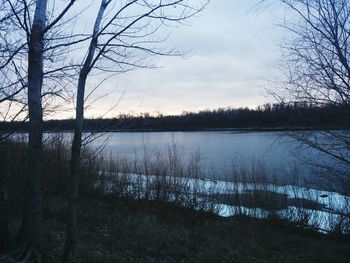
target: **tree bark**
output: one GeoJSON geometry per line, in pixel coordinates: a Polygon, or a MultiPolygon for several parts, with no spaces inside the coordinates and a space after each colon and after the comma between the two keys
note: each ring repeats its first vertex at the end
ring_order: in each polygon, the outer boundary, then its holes
{"type": "Polygon", "coordinates": [[[29,44],[28,59],[28,98],[29,120],[28,155],[28,171],[26,179],[26,205],[24,215],[24,240],[25,244],[28,248],[40,251],[41,227],[41,187],[42,165],[42,124],[43,120],[42,113],[42,104],[41,100],[43,79],[43,64],[44,42],[44,31],[46,23],[46,18],[47,0],[37,0],[36,6],[29,44]]]}
{"type": "Polygon", "coordinates": [[[74,137],[71,150],[70,173],[69,192],[68,200],[69,204],[68,211],[68,216],[66,230],[66,238],[63,258],[63,262],[72,262],[75,250],[76,244],[77,223],[78,213],[79,188],[80,182],[80,161],[82,140],[83,124],[83,110],[77,110],[84,106],[84,93],[85,89],[81,87],[85,86],[86,80],[82,75],[79,79],[77,99],[76,122],[75,124],[74,137]]]}
{"type": "Polygon", "coordinates": [[[84,120],[84,111],[85,89],[87,77],[90,71],[97,45],[98,36],[104,12],[109,3],[107,0],[102,0],[98,15],[95,21],[92,40],[91,40],[87,56],[80,71],[77,89],[76,108],[76,114],[74,132],[74,136],[71,151],[70,172],[69,195],[68,200],[69,204],[68,213],[68,217],[66,229],[66,238],[64,250],[63,261],[64,263],[73,262],[73,259],[76,245],[77,225],[79,198],[80,170],[82,139],[84,120]]]}

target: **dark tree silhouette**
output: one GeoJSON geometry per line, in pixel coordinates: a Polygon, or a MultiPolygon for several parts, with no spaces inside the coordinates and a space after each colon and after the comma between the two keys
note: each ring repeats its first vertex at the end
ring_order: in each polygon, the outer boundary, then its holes
{"type": "MultiPolygon", "coordinates": [[[[292,15],[282,26],[290,33],[291,39],[287,40],[284,49],[289,78],[284,91],[278,91],[278,97],[290,101],[302,101],[321,106],[325,105],[342,110],[337,113],[341,116],[339,126],[348,126],[350,121],[350,3],[346,0],[284,0],[282,1],[288,8],[292,15]]],[[[293,133],[293,137],[303,143],[335,160],[337,164],[328,165],[324,163],[317,163],[316,166],[323,168],[327,175],[326,179],[329,183],[330,173],[332,176],[331,185],[337,184],[337,188],[342,187],[344,193],[350,194],[350,135],[348,131],[323,130],[322,132],[293,133]]]]}

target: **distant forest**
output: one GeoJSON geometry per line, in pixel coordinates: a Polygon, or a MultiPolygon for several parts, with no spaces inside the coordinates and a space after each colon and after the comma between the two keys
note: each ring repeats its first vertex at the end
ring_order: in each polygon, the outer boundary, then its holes
{"type": "MultiPolygon", "coordinates": [[[[125,114],[120,114],[117,118],[103,119],[86,119],[84,125],[85,131],[178,131],[182,130],[185,131],[211,129],[256,129],[267,130],[271,129],[275,130],[279,129],[283,130],[302,129],[346,129],[350,128],[350,111],[349,106],[341,106],[327,105],[319,106],[306,103],[296,103],[292,104],[266,104],[255,109],[243,108],[221,108],[214,110],[206,110],[194,113],[192,112],[185,112],[180,115],[166,115],[152,116],[147,113],[141,114],[137,116],[125,114]]],[[[74,119],[69,119],[65,120],[49,120],[44,122],[44,129],[47,131],[64,131],[73,130],[74,119]]],[[[9,131],[27,131],[27,122],[0,122],[0,131],[4,132],[9,131]]]]}

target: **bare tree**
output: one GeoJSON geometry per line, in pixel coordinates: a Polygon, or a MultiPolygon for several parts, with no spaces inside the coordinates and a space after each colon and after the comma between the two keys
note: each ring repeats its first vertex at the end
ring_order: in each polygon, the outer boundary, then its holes
{"type": "Polygon", "coordinates": [[[30,31],[28,47],[28,110],[29,124],[28,147],[28,172],[26,186],[27,184],[27,193],[25,210],[24,233],[25,244],[30,245],[30,249],[35,252],[40,249],[41,227],[41,191],[42,159],[42,121],[43,123],[41,96],[42,92],[43,76],[44,30],[46,26],[46,16],[47,0],[36,1],[34,17],[32,26],[30,31]]]}
{"type": "MultiPolygon", "coordinates": [[[[54,64],[53,57],[58,55],[65,47],[77,42],[73,36],[64,37],[58,33],[66,21],[62,19],[76,0],[71,0],[55,12],[49,12],[49,5],[47,0],[28,1],[24,0],[17,1],[7,0],[2,0],[0,7],[0,55],[1,59],[0,66],[0,103],[5,104],[5,114],[1,114],[5,120],[14,119],[24,112],[24,119],[29,118],[28,155],[28,173],[26,179],[26,202],[21,235],[24,246],[18,250],[18,258],[27,262],[33,262],[40,261],[41,235],[41,187],[42,165],[43,107],[47,95],[59,95],[52,82],[48,86],[48,90],[44,89],[44,78],[50,80],[59,72],[65,72],[68,68],[72,68],[72,65],[50,67],[45,70],[44,61],[52,61],[51,66],[54,64]],[[12,110],[14,105],[20,105],[19,109],[12,110]]],[[[81,41],[86,39],[79,37],[81,41]]]]}
{"type": "Polygon", "coordinates": [[[322,131],[293,133],[293,137],[315,150],[327,158],[313,163],[327,173],[327,186],[350,195],[350,135],[348,131],[350,119],[350,3],[346,0],[282,0],[281,2],[287,7],[291,14],[281,26],[290,32],[291,39],[287,40],[284,47],[285,57],[288,73],[288,80],[283,91],[277,92],[278,97],[284,101],[309,103],[321,107],[326,106],[332,106],[339,114],[338,128],[343,128],[343,130],[326,130],[322,127],[313,127],[322,131]]]}
{"type": "Polygon", "coordinates": [[[79,73],[79,78],[77,87],[76,108],[76,114],[73,143],[72,144],[69,192],[69,209],[64,257],[63,262],[72,262],[76,242],[77,220],[79,192],[80,170],[82,139],[84,120],[84,108],[86,84],[88,76],[94,71],[113,74],[125,72],[137,68],[147,68],[153,66],[148,59],[150,56],[163,55],[177,55],[177,53],[171,50],[164,50],[159,44],[163,43],[165,39],[158,39],[156,33],[161,31],[164,26],[168,26],[180,23],[191,17],[201,11],[205,5],[207,1],[199,1],[195,4],[188,0],[154,0],[150,1],[140,0],[126,0],[122,1],[102,0],[95,22],[90,43],[79,73]]]}

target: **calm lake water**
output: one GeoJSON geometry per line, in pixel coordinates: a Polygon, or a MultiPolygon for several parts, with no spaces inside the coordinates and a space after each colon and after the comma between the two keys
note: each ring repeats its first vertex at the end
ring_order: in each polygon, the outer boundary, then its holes
{"type": "Polygon", "coordinates": [[[234,164],[244,165],[248,167],[254,162],[259,162],[269,171],[274,170],[278,172],[278,177],[283,179],[284,183],[292,183],[291,172],[297,168],[299,175],[305,178],[310,179],[315,172],[305,161],[314,159],[325,158],[317,155],[315,152],[300,146],[300,143],[293,140],[284,132],[248,132],[226,131],[201,131],[197,132],[130,132],[106,133],[91,143],[95,147],[100,145],[106,140],[108,140],[104,151],[107,153],[117,154],[134,158],[136,154],[140,159],[145,150],[151,153],[160,152],[164,154],[175,144],[185,162],[195,151],[200,153],[202,169],[207,170],[206,176],[211,177],[213,173],[209,173],[214,169],[216,178],[230,180],[228,173],[229,168],[234,164]]]}

